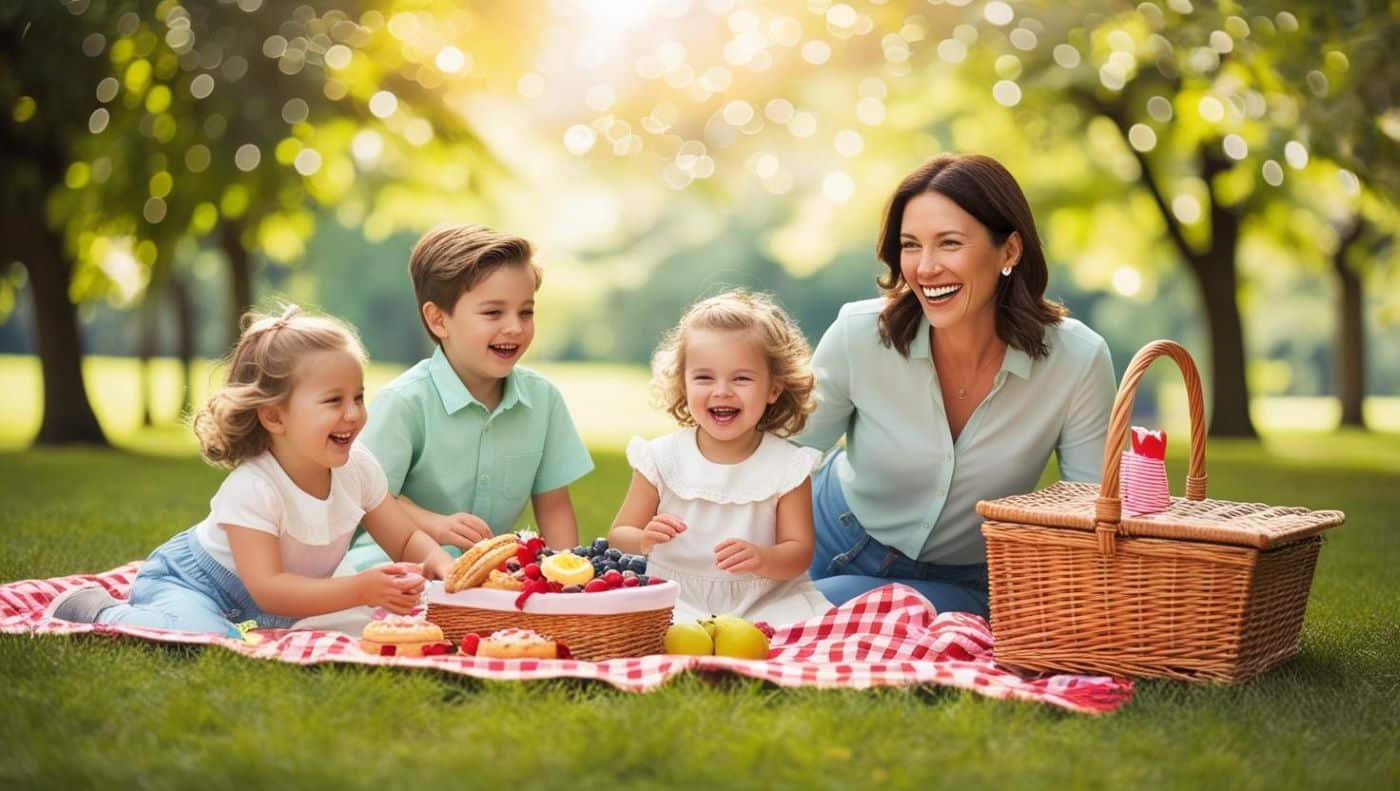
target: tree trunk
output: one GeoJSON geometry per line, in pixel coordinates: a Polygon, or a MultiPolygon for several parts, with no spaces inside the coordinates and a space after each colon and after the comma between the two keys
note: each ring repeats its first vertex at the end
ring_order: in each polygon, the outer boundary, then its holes
{"type": "Polygon", "coordinates": [[[176,315],[177,333],[177,353],[180,363],[182,391],[180,414],[184,420],[193,415],[193,367],[195,340],[193,305],[189,286],[179,273],[172,273],[169,282],[176,315]]]}
{"type": "Polygon", "coordinates": [[[1332,257],[1332,264],[1339,280],[1339,294],[1335,356],[1337,393],[1341,403],[1341,425],[1366,429],[1363,411],[1365,345],[1363,283],[1360,274],[1347,264],[1349,248],[1361,237],[1365,221],[1359,215],[1350,227],[1343,231],[1337,248],[1332,257]]]}
{"type": "Polygon", "coordinates": [[[76,307],[68,296],[73,263],[63,256],[61,239],[48,229],[40,207],[34,206],[22,216],[9,216],[10,240],[20,249],[21,263],[25,266],[34,302],[36,340],[43,378],[43,416],[36,443],[42,445],[91,444],[110,445],[90,405],[81,370],[82,353],[76,307]]]}
{"type": "Polygon", "coordinates": [[[1232,245],[1212,255],[1202,257],[1192,262],[1191,268],[1196,277],[1208,321],[1211,353],[1210,370],[1212,413],[1210,417],[1209,434],[1213,437],[1256,437],[1257,433],[1250,418],[1242,324],[1237,298],[1238,280],[1235,265],[1235,249],[1232,245]]]}
{"type": "Polygon", "coordinates": [[[219,241],[229,264],[231,309],[229,343],[230,348],[236,343],[241,333],[241,321],[243,314],[253,306],[253,264],[242,239],[244,229],[242,223],[236,220],[224,220],[220,225],[219,241]]]}
{"type": "Polygon", "coordinates": [[[158,312],[161,287],[160,283],[154,281],[149,284],[140,309],[140,335],[138,343],[138,349],[142,426],[150,428],[154,425],[152,402],[153,397],[151,362],[157,351],[158,312]]]}

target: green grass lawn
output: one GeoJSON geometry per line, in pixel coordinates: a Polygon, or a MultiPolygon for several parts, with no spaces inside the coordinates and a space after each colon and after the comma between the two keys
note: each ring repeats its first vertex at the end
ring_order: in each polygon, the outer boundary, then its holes
{"type": "MultiPolygon", "coordinates": [[[[1070,715],[1035,704],[994,701],[939,688],[850,691],[784,690],[741,679],[683,677],[650,695],[634,695],[590,682],[490,683],[424,672],[341,666],[300,667],[250,660],[217,649],[197,650],[106,638],[0,636],[0,787],[461,787],[730,787],[975,786],[1394,787],[1400,776],[1397,682],[1400,678],[1400,533],[1395,527],[1400,458],[1395,436],[1348,435],[1279,437],[1269,443],[1215,443],[1209,456],[1212,494],[1233,499],[1345,509],[1350,520],[1323,549],[1309,607],[1301,656],[1253,684],[1234,688],[1145,681],[1127,707],[1106,717],[1070,715]]],[[[202,518],[222,474],[192,459],[118,451],[48,450],[1,454],[0,578],[7,580],[101,570],[144,555],[164,538],[202,518]]],[[[608,523],[627,482],[627,462],[614,450],[597,451],[598,469],[574,490],[585,534],[599,535],[608,523]]],[[[1183,447],[1176,447],[1172,479],[1180,482],[1183,447]]]]}

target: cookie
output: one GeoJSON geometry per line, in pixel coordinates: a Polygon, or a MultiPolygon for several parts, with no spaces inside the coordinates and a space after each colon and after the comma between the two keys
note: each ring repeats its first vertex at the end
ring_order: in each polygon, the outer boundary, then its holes
{"type": "Polygon", "coordinates": [[[477,656],[497,658],[524,658],[553,659],[559,657],[559,649],[556,641],[546,638],[531,630],[514,628],[499,630],[480,640],[476,652],[477,656]]]}
{"type": "Polygon", "coordinates": [[[384,656],[419,656],[449,653],[452,647],[452,643],[445,641],[441,627],[418,616],[390,615],[382,619],[372,621],[363,628],[359,647],[367,653],[384,656]]]}
{"type": "Polygon", "coordinates": [[[514,591],[521,591],[523,588],[523,582],[510,574],[503,572],[498,569],[492,569],[486,581],[482,583],[481,587],[489,589],[494,589],[514,591]]]}

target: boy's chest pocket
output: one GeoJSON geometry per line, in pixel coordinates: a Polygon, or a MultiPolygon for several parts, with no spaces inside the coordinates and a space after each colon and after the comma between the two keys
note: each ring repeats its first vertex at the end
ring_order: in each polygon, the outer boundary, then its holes
{"type": "Polygon", "coordinates": [[[542,452],[506,455],[503,460],[504,471],[501,492],[503,499],[512,504],[523,504],[529,500],[542,458],[542,452]]]}

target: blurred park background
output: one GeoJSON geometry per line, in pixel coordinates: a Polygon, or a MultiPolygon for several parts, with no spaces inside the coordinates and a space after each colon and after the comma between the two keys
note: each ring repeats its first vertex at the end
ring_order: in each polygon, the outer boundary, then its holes
{"type": "MultiPolygon", "coordinates": [[[[904,173],[941,151],[989,153],[1007,165],[1028,193],[1052,264],[1050,293],[1109,340],[1119,371],[1143,342],[1162,336],[1183,341],[1205,372],[1215,437],[1292,429],[1400,432],[1400,253],[1397,249],[1399,30],[1393,3],[910,0],[185,0],[9,0],[0,9],[0,197],[0,447],[85,442],[187,453],[195,446],[180,420],[211,386],[245,307],[291,300],[339,315],[358,326],[374,359],[370,391],[428,352],[404,266],[415,236],[439,222],[482,222],[532,239],[545,272],[535,344],[525,361],[559,381],[590,443],[606,445],[668,425],[647,403],[645,360],[688,302],[729,285],[776,292],[815,343],[842,303],[876,295],[874,244],[884,202],[904,173]]],[[[1138,407],[1179,423],[1177,374],[1164,369],[1138,407]]]]}

